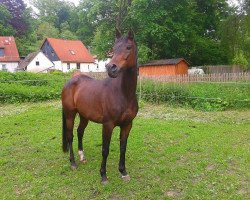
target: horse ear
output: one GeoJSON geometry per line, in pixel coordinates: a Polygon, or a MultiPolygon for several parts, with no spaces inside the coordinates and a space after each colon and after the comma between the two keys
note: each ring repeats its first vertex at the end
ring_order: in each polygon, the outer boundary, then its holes
{"type": "Polygon", "coordinates": [[[121,33],[116,26],[116,39],[117,39],[121,38],[122,34],[121,33]]]}
{"type": "Polygon", "coordinates": [[[128,33],[128,38],[132,40],[134,39],[134,34],[131,28],[128,33]]]}

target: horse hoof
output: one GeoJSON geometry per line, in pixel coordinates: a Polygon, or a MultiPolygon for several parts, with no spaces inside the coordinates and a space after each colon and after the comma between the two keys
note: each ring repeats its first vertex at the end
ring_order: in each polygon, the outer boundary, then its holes
{"type": "Polygon", "coordinates": [[[121,178],[124,180],[122,181],[129,182],[130,180],[131,179],[129,175],[125,175],[124,177],[123,174],[121,178]]]}
{"type": "Polygon", "coordinates": [[[77,165],[71,165],[71,168],[73,171],[77,169],[77,165]]]}
{"type": "Polygon", "coordinates": [[[85,158],[84,160],[80,160],[81,163],[86,164],[87,162],[87,160],[85,158]]]}
{"type": "Polygon", "coordinates": [[[108,184],[108,181],[107,177],[103,177],[101,181],[102,184],[104,185],[108,184]]]}
{"type": "Polygon", "coordinates": [[[103,180],[100,182],[104,185],[107,185],[108,184],[108,180],[103,180]]]}

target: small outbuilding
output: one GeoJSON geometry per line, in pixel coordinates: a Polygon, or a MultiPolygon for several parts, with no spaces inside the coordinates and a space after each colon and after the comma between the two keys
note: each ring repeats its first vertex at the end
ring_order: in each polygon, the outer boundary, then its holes
{"type": "Polygon", "coordinates": [[[37,72],[46,72],[54,68],[54,63],[47,58],[43,53],[44,52],[39,51],[38,52],[34,52],[29,54],[29,55],[25,57],[25,59],[21,61],[18,67],[18,71],[22,71],[37,72]]]}
{"type": "Polygon", "coordinates": [[[144,64],[139,67],[139,74],[143,76],[158,75],[184,75],[188,74],[188,68],[189,64],[188,63],[185,59],[181,58],[176,58],[178,59],[166,59],[150,61],[149,63],[144,64]]]}

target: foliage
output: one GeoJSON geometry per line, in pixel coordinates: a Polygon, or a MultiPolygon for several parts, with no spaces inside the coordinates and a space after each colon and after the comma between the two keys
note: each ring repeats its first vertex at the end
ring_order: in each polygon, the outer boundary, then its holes
{"type": "Polygon", "coordinates": [[[99,0],[81,0],[77,6],[65,0],[31,0],[32,5],[38,10],[34,12],[23,3],[23,0],[2,0],[0,4],[0,35],[15,35],[20,55],[26,55],[31,52],[38,50],[42,42],[45,37],[59,37],[65,39],[79,39],[90,49],[92,53],[103,59],[111,49],[114,42],[115,27],[118,27],[123,33],[132,28],[135,33],[138,46],[139,63],[142,64],[150,60],[183,57],[192,65],[205,65],[230,64],[233,59],[237,57],[238,52],[243,52],[247,61],[250,61],[250,28],[249,1],[245,0],[241,1],[238,7],[233,7],[228,5],[227,0],[209,0],[205,1],[199,0],[179,0],[175,1],[169,0],[111,0],[107,1],[99,0]]]}
{"type": "Polygon", "coordinates": [[[0,5],[0,35],[6,36],[14,34],[14,29],[12,27],[9,23],[9,22],[11,18],[11,14],[9,10],[7,9],[5,5],[1,4],[0,5]]]}
{"type": "Polygon", "coordinates": [[[221,28],[220,29],[221,45],[225,51],[224,51],[226,56],[228,57],[228,61],[230,62],[235,61],[241,64],[245,64],[247,62],[244,60],[250,60],[250,50],[249,52],[250,46],[250,11],[248,6],[250,1],[246,0],[242,0],[244,1],[238,1],[238,6],[230,10],[230,15],[220,24],[221,28]]]}
{"type": "Polygon", "coordinates": [[[60,73],[46,74],[37,74],[24,72],[12,73],[4,72],[0,72],[0,103],[34,102],[41,101],[46,101],[52,99],[56,99],[60,98],[61,91],[65,82],[69,79],[69,75],[60,73]]]}
{"type": "Polygon", "coordinates": [[[26,22],[25,16],[26,8],[24,3],[23,0],[1,0],[0,4],[5,5],[9,12],[10,12],[11,16],[9,23],[15,30],[18,35],[24,35],[28,27],[28,25],[26,22]]]}
{"type": "MultiPolygon", "coordinates": [[[[205,83],[187,83],[189,84],[160,83],[147,80],[143,80],[138,86],[137,94],[140,101],[142,101],[154,103],[161,102],[186,106],[191,107],[195,109],[208,111],[233,109],[250,108],[249,98],[250,90],[248,84],[228,84],[230,83],[225,84],[221,83],[217,84],[205,83]]],[[[70,73],[66,74],[56,71],[50,74],[38,74],[23,72],[16,73],[0,72],[0,102],[5,103],[28,102],[46,101],[47,100],[60,98],[60,94],[64,84],[71,77],[70,73]]]]}
{"type": "Polygon", "coordinates": [[[249,104],[250,96],[250,89],[248,84],[226,84],[220,83],[216,84],[206,83],[189,83],[185,84],[165,83],[159,83],[147,80],[143,80],[141,84],[141,92],[139,87],[138,90],[138,95],[142,94],[141,95],[142,100],[153,103],[158,102],[162,102],[187,106],[191,107],[195,109],[208,111],[219,110],[235,109],[244,108],[250,108],[250,102],[249,104]],[[246,102],[243,101],[246,100],[246,102]]]}
{"type": "Polygon", "coordinates": [[[237,53],[232,61],[233,64],[236,64],[244,67],[248,65],[248,62],[243,52],[241,51],[237,53]]]}

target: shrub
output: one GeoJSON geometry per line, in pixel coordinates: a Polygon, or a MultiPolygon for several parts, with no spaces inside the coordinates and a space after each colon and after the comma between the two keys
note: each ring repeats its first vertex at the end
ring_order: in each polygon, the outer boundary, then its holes
{"type": "Polygon", "coordinates": [[[156,82],[149,80],[144,80],[140,83],[141,87],[142,88],[138,87],[138,95],[141,96],[142,100],[153,103],[164,102],[175,104],[188,106],[199,110],[212,111],[216,110],[217,111],[225,110],[231,108],[250,108],[249,98],[250,96],[250,89],[249,85],[245,84],[237,84],[235,83],[231,84],[225,83],[227,84],[219,83],[218,84],[212,83],[188,83],[184,84],[164,83],[156,82]]]}
{"type": "Polygon", "coordinates": [[[64,84],[67,79],[69,79],[69,74],[37,74],[24,72],[12,73],[4,72],[0,72],[0,103],[10,103],[29,102],[33,102],[42,101],[60,98],[60,94],[64,84]]]}

